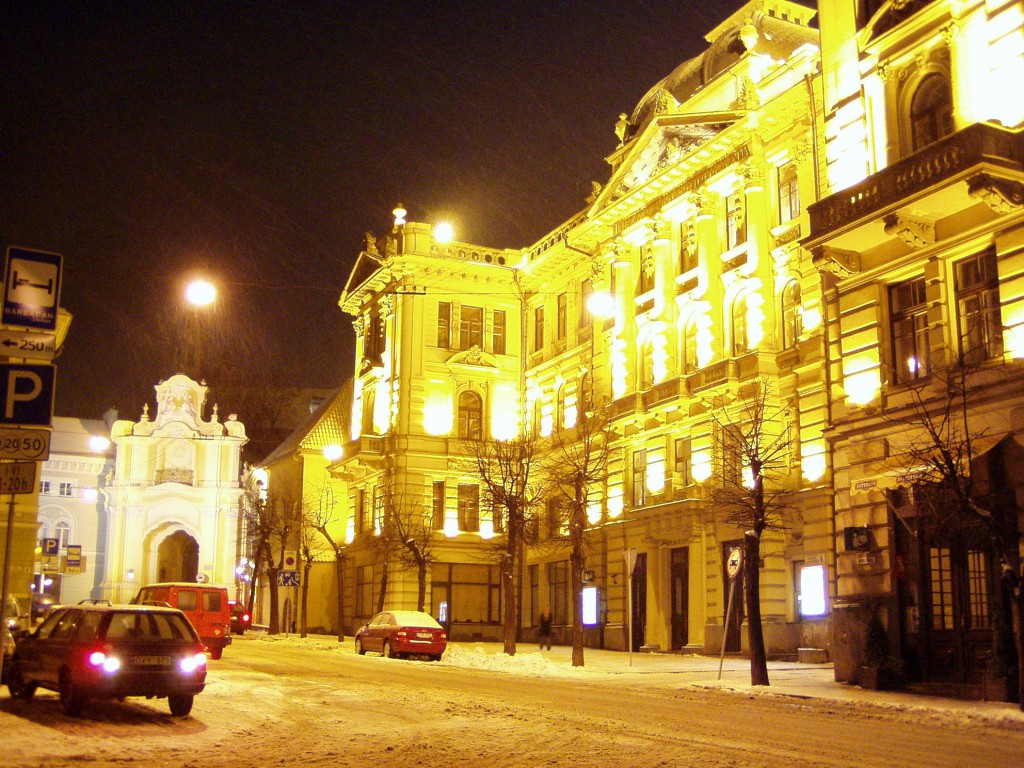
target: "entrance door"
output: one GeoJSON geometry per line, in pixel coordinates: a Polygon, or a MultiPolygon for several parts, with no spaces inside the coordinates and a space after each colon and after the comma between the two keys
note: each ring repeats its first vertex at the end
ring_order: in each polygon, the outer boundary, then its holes
{"type": "Polygon", "coordinates": [[[638,651],[645,643],[646,605],[646,553],[637,553],[632,579],[632,651],[638,651]]]}
{"type": "Polygon", "coordinates": [[[670,558],[671,602],[671,650],[679,650],[685,647],[688,643],[688,547],[671,549],[670,558]]]}
{"type": "Polygon", "coordinates": [[[196,582],[199,568],[199,549],[198,542],[181,529],[162,540],[159,546],[157,554],[158,565],[156,577],[157,582],[196,582]]]}
{"type": "Polygon", "coordinates": [[[741,652],[741,628],[745,617],[742,570],[733,584],[728,575],[727,566],[729,556],[733,550],[741,548],[742,540],[734,540],[723,543],[722,548],[723,610],[723,625],[725,625],[725,652],[741,652]],[[732,595],[732,608],[729,612],[729,600],[732,595]]]}

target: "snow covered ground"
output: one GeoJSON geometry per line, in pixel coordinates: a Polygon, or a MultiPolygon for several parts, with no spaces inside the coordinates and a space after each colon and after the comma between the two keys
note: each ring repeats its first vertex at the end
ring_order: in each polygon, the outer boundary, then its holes
{"type": "Polygon", "coordinates": [[[717,678],[719,659],[586,650],[586,667],[572,668],[568,647],[541,652],[526,643],[510,658],[495,644],[454,644],[439,664],[354,655],[351,638],[340,644],[332,637],[299,638],[251,633],[237,640],[210,669],[208,685],[188,719],[171,718],[165,700],[92,703],[81,720],[63,716],[56,695],[42,691],[29,703],[0,694],[0,766],[51,768],[85,762],[92,766],[179,766],[186,768],[263,765],[339,766],[378,763],[400,766],[446,765],[527,766],[785,766],[1015,766],[1024,765],[1024,717],[1013,705],[954,701],[866,691],[833,683],[831,668],[779,663],[771,664],[772,688],[751,690],[746,660],[727,659],[721,682],[717,678]]]}

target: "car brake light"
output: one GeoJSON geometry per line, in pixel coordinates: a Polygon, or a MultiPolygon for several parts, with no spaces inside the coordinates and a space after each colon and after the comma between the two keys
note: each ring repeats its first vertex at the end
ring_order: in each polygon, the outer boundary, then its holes
{"type": "Polygon", "coordinates": [[[246,613],[242,615],[241,619],[243,622],[247,622],[251,619],[248,613],[246,613]]]}
{"type": "Polygon", "coordinates": [[[111,673],[115,672],[120,668],[121,664],[120,660],[114,656],[109,656],[101,651],[94,651],[89,655],[88,660],[91,665],[96,667],[100,667],[106,672],[111,673]]]}
{"type": "Polygon", "coordinates": [[[397,631],[396,635],[400,637],[404,637],[408,636],[406,630],[402,629],[402,630],[397,631]]]}
{"type": "Polygon", "coordinates": [[[205,667],[207,662],[205,653],[197,653],[192,656],[188,656],[181,659],[180,664],[180,669],[184,672],[188,673],[193,672],[200,668],[205,667]]]}

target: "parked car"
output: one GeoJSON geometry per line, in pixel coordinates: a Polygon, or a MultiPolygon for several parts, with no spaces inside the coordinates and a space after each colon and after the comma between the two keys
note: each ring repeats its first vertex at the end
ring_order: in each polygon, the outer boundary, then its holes
{"type": "Polygon", "coordinates": [[[355,651],[361,655],[368,651],[376,651],[389,658],[399,658],[412,655],[420,655],[439,661],[446,648],[447,641],[446,630],[429,614],[417,611],[385,611],[376,615],[358,630],[355,636],[355,651]]]}
{"type": "Polygon", "coordinates": [[[235,634],[241,636],[245,631],[251,627],[251,615],[244,604],[233,600],[229,600],[231,615],[231,631],[235,634]]]}
{"type": "Polygon", "coordinates": [[[90,698],[122,698],[130,696],[167,697],[172,715],[185,717],[192,709],[195,696],[205,688],[206,658],[202,641],[184,614],[176,609],[147,606],[82,605],[58,607],[33,631],[20,633],[6,683],[12,698],[30,699],[38,687],[57,691],[65,714],[79,716],[90,698]]]}
{"type": "Polygon", "coordinates": [[[188,582],[151,584],[141,588],[132,601],[133,604],[166,605],[181,610],[189,619],[203,641],[212,659],[220,659],[224,648],[231,643],[231,616],[227,588],[188,582]]]}
{"type": "Polygon", "coordinates": [[[31,622],[33,625],[45,617],[54,606],[58,605],[58,601],[53,595],[42,593],[32,595],[31,612],[31,622]]]}

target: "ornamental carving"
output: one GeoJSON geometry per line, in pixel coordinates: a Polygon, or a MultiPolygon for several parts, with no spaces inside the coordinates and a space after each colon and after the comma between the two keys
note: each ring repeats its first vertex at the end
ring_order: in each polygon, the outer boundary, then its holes
{"type": "Polygon", "coordinates": [[[912,248],[918,248],[932,244],[936,241],[935,223],[924,220],[917,219],[893,212],[883,218],[883,227],[886,234],[899,238],[912,248]]]}
{"type": "Polygon", "coordinates": [[[995,212],[1000,215],[1012,213],[1020,210],[1024,204],[1024,187],[1021,183],[995,177],[985,173],[980,173],[968,179],[968,194],[973,198],[981,200],[995,212]]]}
{"type": "Polygon", "coordinates": [[[380,316],[386,319],[392,315],[394,308],[394,298],[390,295],[385,295],[380,298],[379,302],[380,316]]]}
{"type": "Polygon", "coordinates": [[[819,247],[813,253],[812,262],[816,269],[822,272],[830,273],[842,279],[859,272],[861,268],[860,256],[856,254],[826,247],[819,247]]]}

